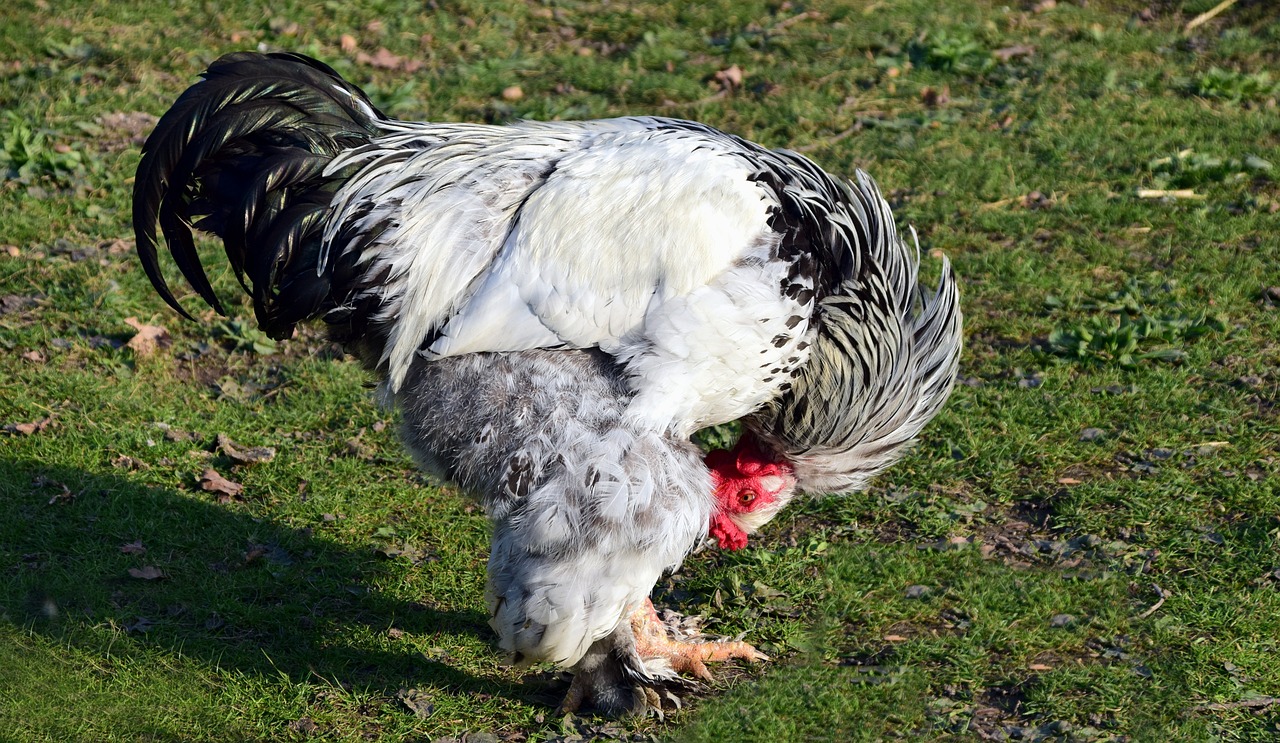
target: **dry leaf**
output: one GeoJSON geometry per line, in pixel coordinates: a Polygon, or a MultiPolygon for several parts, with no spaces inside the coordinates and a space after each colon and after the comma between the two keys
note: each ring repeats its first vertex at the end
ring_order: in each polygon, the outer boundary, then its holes
{"type": "Polygon", "coordinates": [[[21,358],[37,363],[43,363],[46,361],[46,357],[41,352],[33,350],[21,355],[21,358]]]}
{"type": "Polygon", "coordinates": [[[146,549],[140,540],[125,544],[120,547],[120,552],[124,554],[134,554],[141,555],[146,553],[146,549]]]}
{"type": "Polygon", "coordinates": [[[158,568],[154,566],[145,566],[141,568],[130,568],[128,572],[130,576],[136,579],[152,581],[162,579],[166,577],[164,573],[158,568]]]}
{"type": "Polygon", "coordinates": [[[1069,477],[1062,477],[1057,480],[1058,484],[1069,485],[1077,485],[1082,483],[1081,480],[1069,477]]]}
{"type": "Polygon", "coordinates": [[[1016,57],[1027,56],[1034,54],[1035,50],[1034,46],[1023,44],[1018,44],[998,49],[991,53],[1002,62],[1007,62],[1016,57]]]}
{"type": "Polygon", "coordinates": [[[1029,670],[1038,671],[1048,671],[1053,669],[1053,667],[1045,664],[1035,663],[1028,666],[1029,670]]]}
{"type": "Polygon", "coordinates": [[[268,548],[263,545],[259,545],[250,543],[248,550],[243,555],[243,561],[246,565],[251,564],[265,556],[268,552],[268,548]]]}
{"type": "Polygon", "coordinates": [[[340,38],[340,48],[342,52],[349,54],[357,50],[358,45],[355,37],[349,34],[342,34],[340,38]]]}
{"type": "Polygon", "coordinates": [[[501,95],[504,100],[511,101],[516,101],[522,99],[524,95],[520,86],[513,85],[503,89],[501,95]]]}
{"type": "Polygon", "coordinates": [[[169,341],[169,333],[164,327],[144,324],[138,321],[136,317],[128,317],[123,321],[138,331],[126,345],[136,353],[143,356],[149,355],[162,345],[167,345],[169,341]]]}
{"type": "Polygon", "coordinates": [[[53,505],[59,503],[69,503],[73,501],[76,495],[71,492],[68,486],[62,483],[54,481],[47,481],[45,484],[54,486],[60,488],[60,492],[56,493],[49,499],[48,504],[53,505]]]}
{"type": "Polygon", "coordinates": [[[243,448],[235,443],[224,434],[218,433],[216,445],[227,457],[237,464],[250,464],[268,462],[272,460],[276,454],[276,450],[271,447],[261,447],[243,448]]]}
{"type": "Polygon", "coordinates": [[[424,63],[415,59],[407,59],[394,54],[384,47],[380,47],[372,56],[361,51],[357,55],[356,61],[361,64],[365,64],[382,69],[399,70],[412,73],[417,71],[423,67],[424,63]]]}
{"type": "Polygon", "coordinates": [[[941,91],[936,90],[930,87],[925,87],[921,93],[921,101],[927,107],[934,108],[943,106],[950,102],[949,91],[949,86],[944,86],[941,91]]]}
{"type": "Polygon", "coordinates": [[[53,420],[52,416],[48,416],[38,421],[25,423],[6,424],[3,429],[7,433],[24,436],[42,432],[51,424],[53,420]]]}
{"type": "Polygon", "coordinates": [[[713,79],[720,85],[722,89],[733,90],[741,86],[744,78],[744,74],[741,68],[736,64],[728,68],[716,72],[713,79]]]}
{"type": "Polygon", "coordinates": [[[146,463],[135,458],[125,455],[120,455],[111,461],[112,466],[120,469],[133,470],[142,469],[147,467],[146,463]]]}
{"type": "Polygon", "coordinates": [[[212,468],[207,468],[200,477],[199,484],[202,489],[225,498],[239,497],[243,491],[243,485],[227,479],[212,468]]]}
{"type": "Polygon", "coordinates": [[[888,634],[890,635],[885,635],[883,639],[888,642],[902,642],[907,640],[908,638],[904,636],[893,634],[888,634]]]}

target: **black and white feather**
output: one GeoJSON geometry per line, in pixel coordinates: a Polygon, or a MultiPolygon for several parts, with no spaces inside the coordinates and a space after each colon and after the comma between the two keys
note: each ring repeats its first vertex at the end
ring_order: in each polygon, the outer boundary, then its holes
{"type": "Polygon", "coordinates": [[[573,665],[608,638],[706,532],[712,507],[710,474],[688,437],[699,428],[741,419],[768,448],[793,464],[801,492],[856,489],[895,459],[945,401],[956,375],[961,323],[955,279],[945,261],[936,290],[918,286],[918,249],[899,238],[888,207],[871,179],[860,171],[852,183],[834,178],[800,155],[767,149],[697,123],[652,117],[497,126],[390,121],[330,68],[302,56],[240,53],[221,58],[162,118],[144,149],[133,196],[138,250],[148,275],[166,301],[183,311],[162,277],[156,249],[158,223],[184,277],[205,302],[222,311],[194,247],[190,225],[219,235],[267,333],[285,338],[299,321],[320,317],[376,374],[405,417],[405,439],[420,461],[479,495],[496,527],[489,567],[490,607],[502,647],[524,658],[573,665]]]}

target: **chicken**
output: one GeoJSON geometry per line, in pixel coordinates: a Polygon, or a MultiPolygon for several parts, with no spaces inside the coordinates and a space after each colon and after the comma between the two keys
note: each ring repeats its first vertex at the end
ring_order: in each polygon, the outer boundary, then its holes
{"type": "Polygon", "coordinates": [[[955,278],[944,258],[936,290],[918,287],[918,251],[899,238],[890,210],[869,176],[838,181],[798,154],[767,149],[698,123],[654,117],[498,125],[408,123],[387,118],[330,67],[301,55],[240,53],[223,56],[162,117],[143,149],[134,188],[134,222],[140,259],[159,295],[189,318],[160,273],[157,222],[181,273],[203,301],[225,315],[195,249],[191,227],[217,234],[265,332],[281,340],[315,317],[379,378],[382,398],[402,412],[404,441],[422,467],[454,481],[477,498],[494,524],[486,596],[499,646],[516,662],[548,661],[575,672],[565,708],[587,703],[609,713],[642,708],[683,674],[706,678],[705,660],[764,657],[745,643],[684,645],[665,636],[647,599],[657,580],[710,534],[725,548],[737,549],[798,494],[856,490],[900,455],[949,396],[957,371],[962,329],[955,278]],[[745,432],[734,449],[703,455],[689,438],[701,428],[740,420],[745,432]]]}

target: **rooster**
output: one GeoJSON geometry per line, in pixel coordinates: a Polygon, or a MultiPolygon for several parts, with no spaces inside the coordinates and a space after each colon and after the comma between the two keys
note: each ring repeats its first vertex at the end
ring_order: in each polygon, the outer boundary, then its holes
{"type": "Polygon", "coordinates": [[[607,713],[644,709],[680,677],[708,677],[705,661],[765,657],[746,643],[678,643],[666,636],[648,598],[655,582],[708,536],[735,550],[798,494],[856,490],[898,457],[947,399],[956,375],[962,333],[956,282],[945,259],[934,291],[918,286],[918,251],[899,237],[889,208],[872,180],[860,171],[851,183],[832,177],[799,154],[768,149],[699,123],[654,117],[494,126],[390,120],[326,64],[297,54],[232,53],[218,59],[160,120],[144,146],[135,181],[133,215],[140,261],[160,297],[190,319],[164,280],[157,252],[157,223],[182,275],[208,306],[225,315],[195,249],[192,227],[218,236],[266,334],[287,339],[298,323],[317,318],[380,379],[381,396],[402,412],[404,442],[423,468],[446,477],[477,497],[493,524],[486,597],[499,645],[517,663],[550,662],[575,672],[563,708],[589,704],[607,713]],[[740,420],[744,433],[735,448],[702,455],[690,436],[702,428],[740,420]]]}

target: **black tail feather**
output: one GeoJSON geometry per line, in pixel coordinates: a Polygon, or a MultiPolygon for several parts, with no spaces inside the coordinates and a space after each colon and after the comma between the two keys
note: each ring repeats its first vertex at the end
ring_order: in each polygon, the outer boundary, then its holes
{"type": "Polygon", "coordinates": [[[385,119],[362,92],[321,62],[296,54],[263,54],[240,52],[220,57],[161,119],[144,146],[135,181],[133,215],[138,253],[149,280],[169,305],[188,318],[161,274],[157,250],[157,222],[179,270],[203,300],[220,314],[226,314],[196,253],[192,226],[221,236],[227,257],[240,282],[252,296],[260,326],[273,337],[287,337],[296,323],[323,311],[329,294],[330,270],[316,271],[323,217],[341,176],[324,176],[326,165],[340,152],[363,143],[376,133],[378,119],[385,119]]]}

